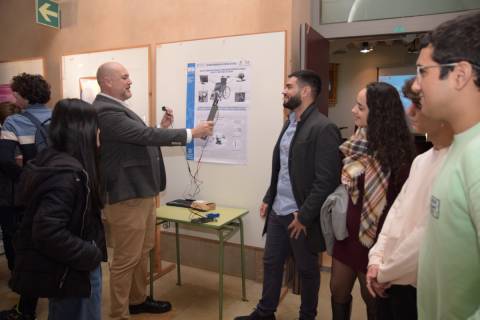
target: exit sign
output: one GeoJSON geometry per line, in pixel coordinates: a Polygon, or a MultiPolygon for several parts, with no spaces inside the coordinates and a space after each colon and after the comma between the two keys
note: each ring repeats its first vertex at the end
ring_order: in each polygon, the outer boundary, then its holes
{"type": "Polygon", "coordinates": [[[35,0],[36,10],[36,22],[40,24],[59,29],[60,27],[60,9],[59,5],[56,1],[50,0],[35,0]]]}

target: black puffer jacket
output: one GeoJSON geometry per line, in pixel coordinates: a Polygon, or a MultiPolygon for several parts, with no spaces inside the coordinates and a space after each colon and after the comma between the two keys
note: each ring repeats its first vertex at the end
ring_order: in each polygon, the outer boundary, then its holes
{"type": "Polygon", "coordinates": [[[13,276],[13,289],[20,294],[43,297],[88,297],[90,293],[89,273],[99,266],[100,262],[106,258],[105,236],[100,214],[100,208],[91,208],[87,173],[83,170],[81,164],[74,158],[67,154],[48,148],[39,153],[36,159],[30,162],[25,168],[20,179],[19,194],[16,200],[17,204],[24,206],[22,221],[16,235],[14,244],[17,256],[13,276]]]}

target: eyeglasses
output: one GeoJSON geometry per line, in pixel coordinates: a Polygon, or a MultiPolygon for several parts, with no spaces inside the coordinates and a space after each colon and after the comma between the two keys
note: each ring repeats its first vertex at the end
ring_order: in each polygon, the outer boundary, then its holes
{"type": "Polygon", "coordinates": [[[416,68],[417,81],[421,79],[422,78],[424,74],[426,69],[432,68],[443,67],[453,67],[459,64],[456,61],[455,63],[451,63],[432,65],[417,65],[416,68]]]}

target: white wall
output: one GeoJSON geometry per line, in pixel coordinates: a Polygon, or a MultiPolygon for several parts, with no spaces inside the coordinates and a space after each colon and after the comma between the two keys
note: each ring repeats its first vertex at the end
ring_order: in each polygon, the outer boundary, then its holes
{"type": "MultiPolygon", "coordinates": [[[[250,102],[247,113],[248,120],[246,141],[247,165],[232,165],[213,163],[201,163],[198,179],[203,181],[197,198],[216,202],[217,206],[237,207],[249,210],[249,214],[244,217],[245,244],[264,248],[264,239],[262,235],[264,220],[259,217],[259,207],[270,181],[272,151],[283,124],[282,90],[285,76],[285,51],[286,45],[284,32],[274,32],[249,35],[170,43],[159,45],[156,52],[156,72],[157,120],[162,117],[161,105],[167,105],[175,111],[175,128],[184,127],[185,121],[187,77],[187,63],[225,62],[229,61],[248,60],[251,64],[250,102]]],[[[164,147],[163,152],[167,176],[167,189],[161,195],[161,204],[184,196],[185,189],[189,187],[189,177],[183,147],[164,147]]],[[[191,230],[182,226],[181,233],[207,238],[218,239],[216,235],[195,228],[191,230]]],[[[238,232],[230,241],[239,243],[238,232]]],[[[189,161],[193,171],[196,167],[196,162],[189,161]]]]}
{"type": "Polygon", "coordinates": [[[340,127],[346,126],[349,128],[341,131],[344,138],[348,138],[353,133],[354,125],[351,112],[357,93],[370,82],[377,80],[377,67],[396,67],[411,66],[415,65],[417,54],[408,54],[406,48],[402,45],[395,45],[388,47],[378,47],[373,51],[367,54],[362,54],[356,49],[351,49],[345,54],[330,55],[330,63],[339,63],[337,93],[337,104],[333,107],[329,107],[329,118],[340,127]]]}

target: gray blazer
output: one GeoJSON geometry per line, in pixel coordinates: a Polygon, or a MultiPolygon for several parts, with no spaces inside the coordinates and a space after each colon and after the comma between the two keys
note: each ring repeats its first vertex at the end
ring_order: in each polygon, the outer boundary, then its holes
{"type": "Polygon", "coordinates": [[[93,105],[98,113],[101,146],[100,147],[100,167],[102,175],[103,187],[106,193],[108,203],[111,204],[134,198],[144,198],[154,196],[165,189],[166,183],[165,169],[161,152],[159,146],[176,146],[185,145],[187,137],[186,129],[174,129],[152,128],[147,126],[138,115],[118,102],[102,95],[97,95],[93,105]]]}

